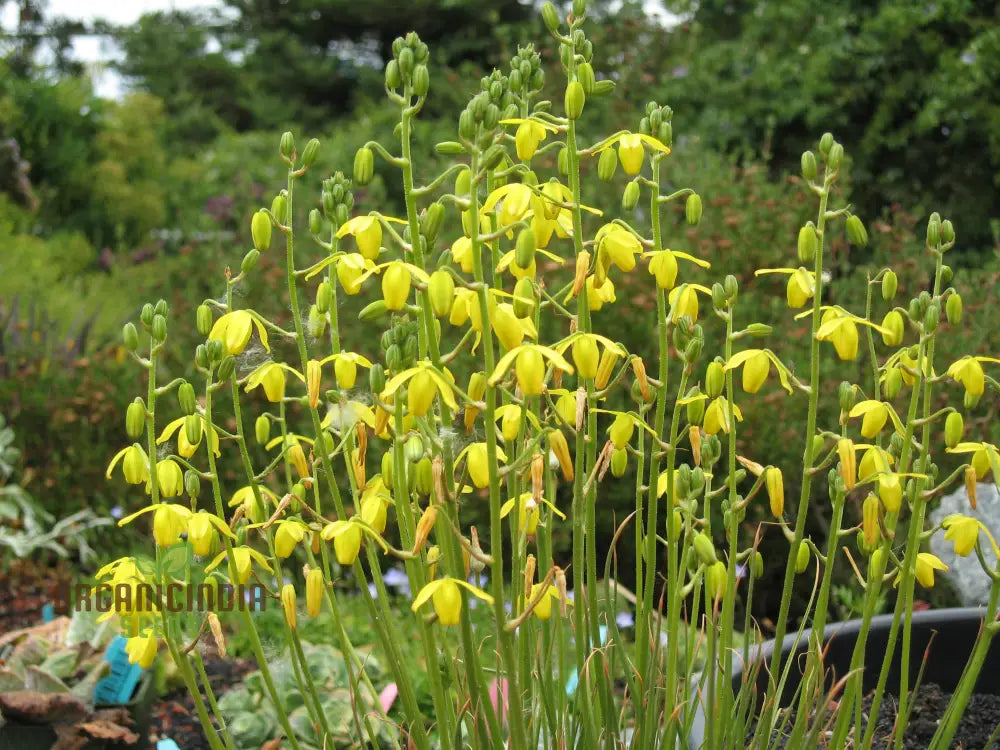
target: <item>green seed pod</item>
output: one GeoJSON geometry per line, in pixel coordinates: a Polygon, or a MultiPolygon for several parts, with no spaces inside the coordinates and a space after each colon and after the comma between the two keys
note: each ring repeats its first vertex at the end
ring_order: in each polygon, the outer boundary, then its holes
{"type": "MultiPolygon", "coordinates": [[[[686,405],[686,414],[689,425],[700,425],[704,416],[705,406],[705,399],[695,399],[690,401],[686,405]]],[[[686,395],[689,399],[700,394],[700,389],[696,386],[690,389],[686,395]]]]}
{"type": "Polygon", "coordinates": [[[391,90],[398,89],[402,84],[402,78],[397,60],[393,59],[386,64],[385,71],[385,84],[387,88],[391,90]]]}
{"type": "Polygon", "coordinates": [[[831,132],[825,132],[822,136],[819,142],[819,152],[825,157],[829,152],[834,142],[834,138],[831,132]]]}
{"type": "Polygon", "coordinates": [[[590,96],[593,93],[596,81],[595,73],[590,63],[584,62],[577,66],[577,78],[581,85],[586,96],[590,96]]]}
{"type": "Polygon", "coordinates": [[[696,193],[692,193],[687,197],[685,207],[685,212],[687,223],[692,226],[697,225],[700,221],[703,209],[701,197],[696,193]]]}
{"type": "MultiPolygon", "coordinates": [[[[815,225],[810,221],[799,230],[797,248],[797,255],[800,262],[804,264],[809,264],[813,262],[819,246],[818,235],[817,236],[815,225]]],[[[810,154],[813,152],[806,152],[810,154]]]]}
{"type": "Polygon", "coordinates": [[[755,551],[751,558],[750,570],[751,574],[754,579],[759,579],[762,577],[764,570],[764,563],[762,555],[759,551],[755,551]]]}
{"type": "Polygon", "coordinates": [[[308,168],[315,162],[320,148],[320,140],[313,138],[307,142],[302,154],[302,163],[304,167],[308,168]]]}
{"type": "Polygon", "coordinates": [[[714,361],[708,364],[706,372],[705,381],[706,393],[711,400],[721,395],[725,382],[725,374],[722,366],[718,361],[714,361]]]}
{"type": "Polygon", "coordinates": [[[330,282],[324,280],[319,286],[317,290],[316,301],[316,307],[318,311],[323,314],[329,311],[332,300],[333,288],[330,282]]]}
{"type": "Polygon", "coordinates": [[[597,170],[599,179],[605,182],[609,182],[613,180],[618,164],[618,159],[616,151],[612,148],[608,148],[601,152],[598,163],[598,168],[597,170]]]}
{"type": "Polygon", "coordinates": [[[850,243],[859,247],[865,247],[868,243],[868,236],[867,231],[861,219],[857,216],[852,214],[846,219],[846,232],[850,243]]]}
{"type": "Polygon", "coordinates": [[[262,252],[268,250],[270,246],[272,234],[272,222],[266,211],[262,210],[258,210],[253,215],[251,221],[251,233],[254,246],[257,250],[262,252]]]}
{"type": "Polygon", "coordinates": [[[894,347],[900,345],[903,339],[905,330],[904,321],[902,316],[899,311],[894,309],[889,311],[883,319],[881,325],[887,330],[881,334],[883,341],[886,346],[894,347]]]}
{"type": "Polygon", "coordinates": [[[371,181],[374,171],[374,155],[371,149],[362,146],[356,153],[353,168],[353,173],[355,182],[360,185],[366,185],[371,181]]]}
{"type": "Polygon", "coordinates": [[[517,317],[522,319],[527,318],[532,315],[536,302],[535,297],[534,286],[531,279],[527,277],[521,277],[515,286],[514,291],[513,306],[514,312],[517,317]]]}
{"type": "Polygon", "coordinates": [[[801,171],[803,176],[806,180],[811,181],[815,179],[817,175],[817,164],[815,156],[811,150],[806,150],[801,157],[801,171]]]}
{"type": "Polygon", "coordinates": [[[578,81],[570,81],[567,86],[564,98],[564,104],[566,117],[571,120],[579,119],[583,111],[586,99],[586,95],[582,84],[578,81]]]}
{"type": "Polygon", "coordinates": [[[831,146],[827,155],[827,163],[830,168],[834,170],[838,170],[842,164],[844,153],[843,146],[838,142],[834,142],[831,146]]]}
{"type": "Polygon", "coordinates": [[[962,298],[957,292],[950,295],[946,303],[946,314],[948,322],[952,325],[958,325],[961,321],[963,309],[962,298]]]}
{"type": "Polygon", "coordinates": [[[437,238],[443,223],[445,212],[445,206],[440,202],[433,202],[427,209],[421,221],[420,230],[429,245],[433,245],[437,238]]]}
{"type": "Polygon", "coordinates": [[[454,156],[463,154],[465,150],[464,147],[461,143],[453,141],[444,141],[436,144],[435,149],[438,154],[448,156],[454,156]]]}
{"type": "Polygon", "coordinates": [[[190,382],[184,382],[179,387],[177,393],[178,402],[185,415],[190,415],[195,413],[196,409],[196,398],[194,388],[190,382]]]}
{"type": "Polygon", "coordinates": [[[319,209],[313,208],[308,215],[308,226],[309,230],[312,235],[318,235],[322,232],[323,226],[322,214],[319,209]]]}
{"type": "Polygon", "coordinates": [[[622,208],[626,211],[631,211],[635,209],[640,197],[640,187],[638,183],[633,180],[626,185],[623,195],[622,202],[622,208]]]}
{"type": "Polygon", "coordinates": [[[545,2],[542,7],[542,18],[547,29],[554,34],[558,31],[560,23],[558,13],[552,2],[545,2]]]}
{"type": "Polygon", "coordinates": [[[270,435],[270,419],[265,415],[260,415],[255,422],[255,438],[259,445],[264,445],[268,442],[270,435]]]}
{"type": "Polygon", "coordinates": [[[284,190],[275,197],[272,202],[271,211],[272,214],[279,223],[284,224],[288,222],[287,205],[287,198],[284,190]]]}
{"type": "Polygon", "coordinates": [[[562,147],[559,152],[557,159],[557,167],[560,174],[567,177],[569,173],[569,153],[567,147],[562,147]]]}
{"type": "Polygon", "coordinates": [[[626,449],[615,449],[612,454],[611,463],[611,472],[614,477],[620,478],[625,474],[628,463],[628,453],[626,449]]]}
{"type": "Polygon", "coordinates": [[[907,314],[911,321],[915,323],[919,322],[922,316],[920,302],[916,299],[912,299],[908,307],[907,314]]]}
{"type": "Polygon", "coordinates": [[[706,565],[714,564],[717,560],[716,552],[712,541],[708,536],[703,533],[694,534],[692,544],[699,561],[706,565]]]}
{"type": "Polygon", "coordinates": [[[122,337],[124,346],[127,351],[132,352],[136,351],[138,344],[138,333],[134,323],[128,322],[123,327],[122,337]]]}
{"type": "Polygon", "coordinates": [[[381,299],[371,303],[361,310],[358,316],[359,320],[366,321],[373,321],[377,320],[383,316],[388,312],[385,301],[381,299]]]}
{"type": "Polygon", "coordinates": [[[327,320],[327,316],[319,312],[315,304],[310,306],[307,324],[309,333],[312,338],[318,338],[322,336],[326,330],[327,320]]]}
{"type": "Polygon", "coordinates": [[[287,159],[291,159],[292,156],[295,150],[293,136],[291,132],[286,131],[281,136],[279,144],[279,153],[287,159]]]}
{"type": "Polygon", "coordinates": [[[148,329],[152,324],[153,318],[155,314],[153,304],[147,303],[143,305],[140,314],[140,320],[143,326],[148,329]]]}
{"type": "Polygon", "coordinates": [[[166,318],[162,315],[154,315],[151,331],[152,336],[155,341],[160,342],[165,341],[167,334],[167,327],[166,318]]]}
{"type": "Polygon", "coordinates": [[[955,448],[962,439],[964,432],[964,420],[961,413],[956,411],[948,414],[945,424],[944,433],[946,446],[949,448],[955,448]]]}
{"type": "Polygon", "coordinates": [[[897,277],[894,271],[890,270],[885,273],[882,279],[881,288],[882,296],[884,301],[889,302],[893,300],[897,291],[898,281],[897,277]]]}
{"type": "Polygon", "coordinates": [[[229,379],[233,375],[235,368],[235,357],[232,355],[226,355],[221,361],[218,367],[217,375],[220,382],[223,382],[229,379]]]}
{"type": "Polygon", "coordinates": [[[518,267],[528,269],[534,260],[535,248],[535,236],[533,230],[529,229],[525,229],[520,231],[517,237],[515,249],[515,262],[518,267]]]}
{"type": "Polygon", "coordinates": [[[192,414],[185,417],[184,424],[185,436],[189,444],[196,445],[200,442],[203,430],[203,422],[201,417],[197,415],[192,414]]]}
{"type": "Polygon", "coordinates": [[[200,494],[201,482],[199,475],[195,471],[187,470],[184,474],[184,486],[186,491],[190,498],[197,499],[200,494]]]}
{"type": "Polygon", "coordinates": [[[245,274],[249,273],[257,266],[260,256],[260,252],[256,249],[252,249],[246,253],[241,263],[241,272],[245,274]]]}
{"type": "Polygon", "coordinates": [[[940,315],[940,311],[937,304],[932,304],[928,306],[924,316],[923,323],[924,333],[931,333],[935,331],[939,323],[940,315]]]}
{"type": "Polygon", "coordinates": [[[426,65],[422,64],[418,64],[415,68],[413,74],[413,91],[416,96],[421,97],[426,97],[429,90],[430,79],[429,75],[429,71],[426,65]]]}
{"type": "Polygon", "coordinates": [[[885,374],[884,389],[884,395],[890,400],[894,399],[898,394],[902,386],[902,374],[899,368],[893,367],[885,374]]]}
{"type": "Polygon", "coordinates": [[[808,567],[811,557],[811,553],[807,544],[803,541],[799,545],[796,558],[795,569],[797,574],[803,573],[808,567]]]}
{"type": "Polygon", "coordinates": [[[138,440],[144,432],[146,420],[146,408],[142,399],[138,397],[128,406],[126,413],[126,432],[129,438],[134,440],[138,440]]]}
{"type": "Polygon", "coordinates": [[[213,325],[213,316],[211,308],[206,303],[198,306],[196,313],[196,326],[199,333],[203,336],[207,336],[210,332],[213,325]]]}
{"type": "Polygon", "coordinates": [[[369,385],[370,389],[373,394],[379,394],[384,390],[386,383],[386,379],[384,367],[380,364],[376,363],[370,368],[369,375],[369,385]]]}

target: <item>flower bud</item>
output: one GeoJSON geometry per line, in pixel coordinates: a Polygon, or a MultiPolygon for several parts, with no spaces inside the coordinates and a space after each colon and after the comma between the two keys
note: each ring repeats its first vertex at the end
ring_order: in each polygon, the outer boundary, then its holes
{"type": "Polygon", "coordinates": [[[711,600],[716,601],[722,598],[725,594],[727,589],[728,581],[727,569],[726,564],[720,561],[717,561],[708,568],[705,573],[705,593],[711,600]]]}
{"type": "Polygon", "coordinates": [[[158,342],[161,342],[165,340],[167,336],[167,327],[166,318],[162,315],[156,314],[153,319],[151,329],[151,334],[154,340],[158,342]]]}
{"type": "Polygon", "coordinates": [[[578,79],[586,96],[592,95],[595,87],[596,81],[594,70],[589,62],[585,62],[578,65],[576,71],[578,79]]]}
{"type": "Polygon", "coordinates": [[[196,499],[200,496],[201,481],[197,472],[188,469],[184,474],[183,480],[185,490],[191,499],[196,499]]]}
{"type": "Polygon", "coordinates": [[[533,282],[527,277],[522,277],[516,284],[514,289],[513,308],[515,316],[521,319],[529,318],[532,314],[536,303],[533,282]]]}
{"type": "Polygon", "coordinates": [[[296,593],[293,584],[287,583],[282,588],[280,597],[286,623],[291,631],[295,631],[297,623],[296,620],[296,593]]]}
{"type": "Polygon", "coordinates": [[[144,432],[146,420],[146,408],[142,398],[138,397],[128,406],[126,413],[126,432],[129,437],[134,440],[138,440],[144,432]]]}
{"type": "Polygon", "coordinates": [[[931,333],[935,331],[938,325],[940,317],[940,311],[937,304],[932,304],[928,306],[923,319],[923,328],[925,333],[931,333]]]}
{"type": "Polygon", "coordinates": [[[195,414],[196,406],[196,402],[194,388],[189,382],[184,382],[179,386],[177,394],[178,402],[183,412],[187,415],[195,414]]]}
{"type": "Polygon", "coordinates": [[[271,219],[266,212],[262,210],[258,210],[253,215],[251,222],[251,231],[254,248],[261,252],[266,251],[270,247],[272,232],[272,224],[271,219]]]}
{"type": "Polygon", "coordinates": [[[235,368],[235,357],[232,355],[226,355],[220,363],[217,372],[218,381],[223,382],[229,379],[233,375],[235,368]]]}
{"type": "Polygon", "coordinates": [[[308,219],[308,227],[311,234],[318,235],[322,232],[323,224],[322,213],[318,208],[314,208],[309,212],[308,219]]]}
{"type": "Polygon", "coordinates": [[[569,155],[567,147],[562,147],[558,153],[557,158],[557,169],[561,175],[566,176],[569,174],[569,155]]]}
{"type": "Polygon", "coordinates": [[[542,7],[541,11],[543,20],[547,29],[553,34],[558,31],[560,23],[558,13],[552,2],[545,2],[542,7]]]}
{"type": "Polygon", "coordinates": [[[615,449],[612,454],[611,463],[611,472],[614,477],[621,478],[624,474],[627,468],[628,460],[628,452],[624,449],[615,449]]]}
{"type": "Polygon", "coordinates": [[[955,238],[955,234],[952,222],[947,219],[941,222],[940,231],[941,240],[943,244],[949,244],[954,242],[955,238]]]}
{"type": "Polygon", "coordinates": [[[333,288],[330,282],[325,280],[318,286],[316,297],[316,307],[318,312],[325,315],[329,311],[332,300],[333,288]]]}
{"type": "Polygon", "coordinates": [[[884,392],[886,397],[890,400],[894,399],[898,394],[901,389],[903,380],[902,373],[899,368],[893,367],[886,372],[884,384],[884,392]]]}
{"type": "Polygon", "coordinates": [[[768,494],[771,513],[777,518],[782,517],[784,506],[784,494],[783,475],[779,467],[769,467],[764,471],[765,486],[768,494]]]}
{"type": "Polygon", "coordinates": [[[374,171],[374,155],[371,149],[362,146],[356,153],[354,161],[353,170],[354,179],[356,183],[363,186],[368,184],[372,179],[374,171]]]}
{"type": "Polygon", "coordinates": [[[977,491],[978,475],[974,466],[970,466],[965,469],[964,477],[965,485],[971,508],[977,510],[977,491]]]}
{"type": "Polygon", "coordinates": [[[426,65],[418,64],[414,69],[412,79],[413,93],[419,97],[426,97],[429,90],[430,80],[429,71],[426,65]]]}
{"type": "Polygon", "coordinates": [[[811,552],[804,539],[799,545],[796,555],[795,570],[797,574],[803,573],[808,567],[811,557],[811,552]]]}
{"type": "Polygon", "coordinates": [[[962,300],[961,296],[956,292],[950,295],[946,303],[946,314],[948,322],[952,325],[958,325],[961,321],[963,309],[962,300]]]}
{"type": "Polygon", "coordinates": [[[849,492],[854,488],[857,476],[856,457],[853,441],[848,438],[839,438],[837,446],[838,455],[840,459],[839,470],[840,474],[843,479],[846,491],[849,492]]]}
{"type": "Polygon", "coordinates": [[[201,417],[194,414],[185,417],[184,423],[185,437],[188,443],[193,446],[197,446],[202,438],[203,428],[203,422],[201,417]]]}
{"type": "Polygon", "coordinates": [[[408,413],[413,416],[425,416],[432,405],[437,389],[434,379],[427,370],[421,370],[410,379],[408,390],[408,413]]]}
{"type": "Polygon", "coordinates": [[[694,535],[692,542],[693,547],[697,557],[700,562],[706,565],[713,565],[717,560],[716,552],[712,541],[705,533],[699,533],[694,535]]]}
{"type": "Polygon", "coordinates": [[[315,138],[311,138],[307,143],[303,150],[301,159],[304,167],[308,168],[315,162],[320,148],[320,141],[315,138]]]}
{"type": "Polygon", "coordinates": [[[804,264],[808,264],[813,262],[819,246],[817,233],[814,224],[810,221],[800,229],[798,236],[797,253],[799,261],[804,264]]]}
{"type": "Polygon", "coordinates": [[[685,209],[685,214],[687,223],[692,226],[697,225],[700,221],[703,209],[701,197],[696,193],[692,193],[686,198],[685,209]]]}
{"type": "Polygon", "coordinates": [[[618,157],[616,151],[612,148],[607,148],[601,152],[598,163],[598,167],[597,171],[599,179],[605,182],[609,182],[613,180],[618,164],[618,157]]]}
{"type": "Polygon", "coordinates": [[[420,232],[425,237],[428,244],[433,245],[439,234],[445,215],[445,206],[439,201],[431,204],[422,218],[420,225],[420,232]]]}
{"type": "Polygon", "coordinates": [[[221,341],[214,339],[210,339],[205,346],[209,362],[215,364],[222,360],[224,353],[224,346],[221,341]]]}
{"type": "Polygon", "coordinates": [[[820,152],[824,157],[828,154],[834,142],[834,138],[831,132],[825,132],[822,136],[819,142],[819,148],[820,152]]]}
{"type": "Polygon", "coordinates": [[[885,345],[893,347],[900,345],[903,339],[904,333],[904,321],[900,312],[894,309],[889,311],[883,319],[881,325],[886,331],[881,333],[882,338],[885,345]]]}
{"type": "Polygon", "coordinates": [[[714,361],[708,364],[706,372],[705,381],[706,393],[710,399],[714,399],[721,394],[725,384],[725,374],[722,366],[718,361],[714,361]]]}
{"type": "Polygon", "coordinates": [[[383,298],[387,309],[397,311],[403,309],[410,291],[411,281],[411,276],[410,272],[403,263],[396,261],[389,265],[383,275],[382,284],[383,298]]]}
{"type": "Polygon", "coordinates": [[[953,448],[958,445],[962,438],[964,433],[964,422],[961,412],[953,411],[947,415],[944,429],[945,443],[948,448],[953,448]]]}
{"type": "Polygon", "coordinates": [[[813,152],[810,150],[804,152],[801,156],[801,171],[803,176],[806,180],[811,181],[815,179],[817,175],[817,164],[815,156],[813,152]]]}
{"type": "Polygon", "coordinates": [[[200,343],[196,348],[195,353],[195,362],[198,367],[203,369],[207,369],[209,365],[209,361],[208,350],[206,346],[200,343]]]}
{"type": "Polygon", "coordinates": [[[597,343],[593,336],[585,334],[576,339],[572,346],[572,355],[579,377],[587,379],[596,378],[600,356],[597,343]]]}
{"type": "Polygon", "coordinates": [[[270,419],[265,415],[260,415],[255,422],[255,439],[261,446],[268,442],[270,434],[270,419]]]}
{"type": "Polygon", "coordinates": [[[284,224],[288,222],[287,203],[287,198],[284,190],[273,198],[271,209],[271,213],[280,224],[284,224]]]}
{"type": "Polygon", "coordinates": [[[622,208],[626,211],[632,211],[637,205],[640,195],[640,188],[638,183],[633,180],[626,185],[623,195],[622,202],[622,208]]]}
{"type": "Polygon", "coordinates": [[[880,504],[878,498],[870,492],[866,497],[863,503],[862,530],[864,545],[871,550],[878,542],[880,535],[880,530],[878,521],[879,509],[880,504]]]}
{"type": "Polygon", "coordinates": [[[556,429],[548,433],[549,446],[552,452],[556,457],[560,466],[564,479],[568,482],[573,481],[575,473],[573,461],[566,438],[560,430],[556,429]]]}
{"type": "Polygon", "coordinates": [[[571,120],[577,120],[582,114],[586,99],[586,95],[582,84],[578,81],[570,81],[567,86],[564,98],[564,104],[566,117],[571,120]]]}
{"type": "Polygon", "coordinates": [[[884,301],[888,302],[892,301],[895,296],[897,290],[898,280],[895,272],[888,270],[883,277],[881,287],[882,296],[884,301]]]}
{"type": "Polygon", "coordinates": [[[867,231],[861,219],[857,216],[852,214],[846,219],[846,230],[849,242],[854,245],[860,247],[865,247],[868,243],[868,236],[867,231]]]}
{"type": "Polygon", "coordinates": [[[291,132],[286,131],[281,136],[279,144],[279,153],[287,159],[291,158],[295,149],[293,136],[291,132]]]}
{"type": "Polygon", "coordinates": [[[838,170],[842,164],[844,153],[843,146],[838,142],[834,142],[830,147],[826,157],[828,167],[833,170],[838,170]]]}
{"type": "Polygon", "coordinates": [[[309,406],[314,409],[317,408],[319,401],[319,393],[322,379],[321,366],[317,360],[308,360],[306,368],[306,380],[309,406]]]}
{"type": "Polygon", "coordinates": [[[140,314],[140,320],[143,326],[147,329],[152,325],[153,318],[156,313],[155,312],[152,304],[148,303],[143,305],[140,314]]]}
{"type": "Polygon", "coordinates": [[[595,377],[595,385],[598,389],[602,389],[607,386],[619,357],[617,353],[607,347],[602,354],[595,377]]]}
{"type": "Polygon", "coordinates": [[[689,425],[700,425],[704,416],[705,406],[705,399],[692,399],[692,396],[696,396],[700,393],[700,389],[696,386],[690,389],[685,397],[691,399],[686,405],[686,414],[689,425]]]}
{"type": "Polygon", "coordinates": [[[241,272],[245,274],[250,273],[257,265],[260,257],[260,253],[257,249],[252,249],[246,253],[241,263],[241,272]]]}
{"type": "Polygon", "coordinates": [[[430,276],[428,287],[431,309],[438,318],[446,317],[450,314],[454,301],[455,284],[453,278],[447,271],[437,270],[430,276]]]}
{"type": "Polygon", "coordinates": [[[621,449],[625,448],[629,443],[634,433],[635,423],[634,418],[626,414],[618,414],[608,430],[609,437],[616,448],[621,449]]]}
{"type": "Polygon", "coordinates": [[[518,234],[515,247],[515,264],[521,268],[529,268],[534,261],[534,257],[536,246],[534,231],[530,229],[523,229],[518,234]]]}

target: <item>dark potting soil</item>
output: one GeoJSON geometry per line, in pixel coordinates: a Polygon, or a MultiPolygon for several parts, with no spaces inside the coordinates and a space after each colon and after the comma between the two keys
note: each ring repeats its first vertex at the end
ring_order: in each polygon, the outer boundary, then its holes
{"type": "MultiPolygon", "coordinates": [[[[951,698],[951,694],[942,690],[938,685],[932,683],[921,686],[915,696],[911,697],[911,710],[903,741],[903,750],[927,750],[951,698]]],[[[970,699],[950,747],[962,750],[986,750],[988,741],[1000,722],[1000,695],[974,694],[970,699]]],[[[890,747],[898,709],[898,698],[888,694],[882,701],[873,738],[873,747],[890,747]]],[[[773,737],[767,747],[784,749],[789,748],[787,737],[773,737]]],[[[871,707],[872,698],[870,694],[864,698],[864,712],[867,717],[871,707]]],[[[757,727],[755,722],[751,727],[747,737],[748,743],[757,727]]],[[[1000,743],[994,742],[988,746],[994,750],[1000,750],[1000,743]]],[[[821,738],[820,747],[826,747],[821,738]]]]}

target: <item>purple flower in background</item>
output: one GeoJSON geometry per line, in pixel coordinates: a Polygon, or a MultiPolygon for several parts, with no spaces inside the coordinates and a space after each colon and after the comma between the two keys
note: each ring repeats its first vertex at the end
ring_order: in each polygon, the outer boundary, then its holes
{"type": "Polygon", "coordinates": [[[119,505],[115,505],[110,509],[110,513],[111,517],[117,520],[121,519],[124,514],[122,507],[119,505]]]}
{"type": "Polygon", "coordinates": [[[635,626],[635,619],[631,612],[625,611],[617,613],[616,619],[616,623],[619,628],[629,628],[635,626]]]}
{"type": "Polygon", "coordinates": [[[368,589],[370,594],[373,599],[378,599],[378,591],[374,583],[368,583],[368,589]]]}
{"type": "Polygon", "coordinates": [[[408,577],[403,571],[398,568],[389,568],[383,575],[383,581],[385,585],[399,590],[400,594],[407,596],[411,595],[411,590],[408,577]]]}

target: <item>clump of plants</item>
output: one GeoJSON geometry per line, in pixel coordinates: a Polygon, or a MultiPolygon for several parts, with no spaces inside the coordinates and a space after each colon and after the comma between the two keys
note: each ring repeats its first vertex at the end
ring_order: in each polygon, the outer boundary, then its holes
{"type": "MultiPolygon", "coordinates": [[[[150,505],[120,523],[149,518],[158,558],[181,546],[196,556],[180,573],[148,573],[126,557],[104,568],[102,579],[127,586],[189,582],[204,573],[217,583],[260,584],[285,613],[284,635],[301,704],[290,705],[260,644],[251,607],[240,615],[258,659],[262,692],[289,747],[301,747],[291,719],[311,721],[316,744],[343,742],[298,634],[301,619],[331,613],[330,644],[342,653],[351,695],[350,741],[378,745],[389,719],[399,745],[429,747],[675,747],[703,717],[706,747],[768,746],[774,732],[788,736],[789,747],[869,745],[894,652],[907,651],[916,585],[930,587],[943,563],[925,551],[927,504],[963,481],[974,505],[976,481],[1000,475],[997,448],[964,435],[964,417],[996,383],[983,368],[999,361],[971,352],[954,362],[935,362],[935,342],[963,317],[945,257],[956,241],[952,223],[934,214],[927,222],[926,259],[934,268],[933,286],[905,300],[889,267],[868,278],[864,310],[824,304],[826,241],[835,230],[862,247],[868,236],[861,219],[836,200],[845,151],[830,133],[801,158],[804,184],[816,202],[816,218],[802,226],[786,267],[761,269],[809,332],[802,341],[768,342],[771,326],[743,315],[736,276],[714,280],[707,262],[671,248],[660,218],[671,202],[683,201],[688,224],[698,225],[703,201],[690,187],[666,192],[672,145],[671,109],[652,102],[624,129],[590,142],[578,131],[590,101],[611,91],[584,29],[586,2],[577,0],[565,19],[548,3],[542,17],[558,48],[565,79],[559,103],[543,100],[544,76],[536,48],[520,46],[508,69],[486,77],[458,120],[455,138],[436,147],[454,163],[420,185],[410,135],[431,88],[428,49],[414,33],[396,40],[385,74],[386,96],[400,108],[397,144],[368,143],[355,155],[353,182],[339,173],[325,180],[304,228],[292,219],[321,144],[312,139],[299,152],[289,132],[279,142],[288,182],[251,220],[253,247],[197,314],[196,383],[164,379],[167,303],[147,304],[123,340],[149,380],[126,414],[127,444],[107,469],[149,493],[150,505]],[[791,630],[790,604],[797,575],[816,580],[805,619],[813,640],[807,661],[755,655],[762,635],[747,613],[763,562],[757,546],[766,534],[788,539],[780,607],[772,619],[778,642],[791,630]],[[770,463],[767,444],[738,451],[743,405],[773,388],[808,404],[801,432],[803,482],[786,492],[782,467],[770,463]],[[861,589],[863,626],[852,671],[829,688],[823,650],[834,568],[849,565],[861,589]],[[631,300],[615,293],[627,275],[642,276],[656,301],[655,358],[646,361],[601,333],[603,319],[629,315],[631,300]],[[372,676],[340,617],[341,600],[356,596],[366,602],[381,662],[400,695],[391,718],[373,701],[372,676]],[[391,610],[382,574],[399,561],[405,566],[431,707],[420,704],[414,666],[401,658],[398,616],[391,610]],[[285,253],[287,316],[266,318],[239,291],[263,254],[285,253]],[[352,187],[372,179],[376,158],[400,172],[407,210],[397,218],[354,202],[352,187]],[[633,467],[635,506],[610,540],[596,538],[602,491],[633,467]],[[866,359],[865,381],[840,384],[837,424],[818,424],[821,370],[866,359]],[[867,629],[879,601],[894,587],[897,601],[884,663],[864,665],[867,629]],[[629,177],[617,216],[589,207],[588,195],[608,188],[581,184],[581,163],[592,161],[600,181],[622,169],[629,177]],[[614,555],[598,559],[599,546],[635,545],[635,592],[615,585],[614,555]],[[807,539],[805,520],[822,481],[831,503],[829,539],[807,539]],[[861,714],[863,668],[881,671],[870,714],[861,714]],[[463,526],[462,507],[487,505],[488,528],[463,526]],[[947,450],[967,459],[956,471],[940,477],[934,460],[947,450]],[[810,366],[793,374],[782,352],[807,346],[810,366]],[[766,503],[772,519],[746,532],[747,508],[766,503]],[[790,712],[778,701],[793,672],[802,673],[790,712]],[[165,425],[160,417],[168,397],[176,397],[184,416],[165,425]],[[235,464],[244,476],[236,487],[220,481],[220,464],[235,464]],[[725,335],[710,341],[698,320],[716,315],[725,335]],[[473,628],[468,609],[487,606],[490,626],[473,628]],[[957,394],[956,405],[930,410],[941,388],[957,394]],[[571,537],[571,557],[553,557],[555,536],[571,537]],[[365,300],[358,319],[345,317],[345,297],[365,300]],[[634,607],[634,632],[622,633],[620,611],[634,607]],[[731,690],[735,659],[746,665],[741,690],[731,690]],[[861,508],[859,526],[844,522],[852,506],[861,508]],[[235,419],[225,425],[218,415],[230,401],[235,419]]],[[[136,596],[118,612],[131,629],[130,655],[148,665],[162,644],[177,664],[214,750],[239,746],[206,678],[194,641],[205,631],[224,639],[214,611],[203,610],[199,630],[157,596],[136,596]]],[[[948,747],[994,633],[985,627],[935,742],[948,747]]],[[[993,539],[976,519],[954,515],[943,523],[959,554],[980,553],[993,539]]],[[[988,569],[994,583],[986,620],[996,617],[1000,575],[988,569]]],[[[904,658],[902,685],[914,684],[904,658]]]]}

